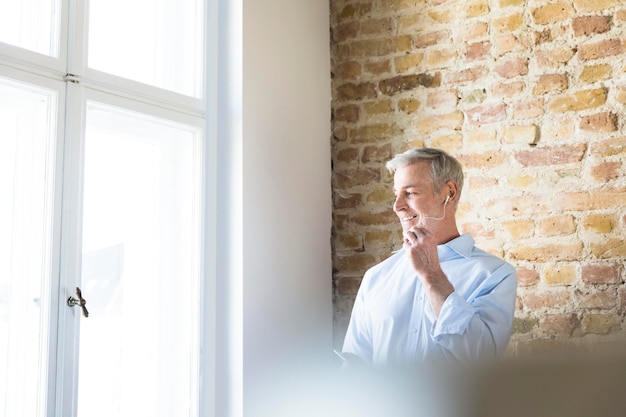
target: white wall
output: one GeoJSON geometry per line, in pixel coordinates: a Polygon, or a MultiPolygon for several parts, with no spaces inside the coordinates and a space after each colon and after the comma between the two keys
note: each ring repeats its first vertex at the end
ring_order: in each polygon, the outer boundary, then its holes
{"type": "Polygon", "coordinates": [[[330,77],[328,2],[317,0],[225,0],[220,2],[219,21],[222,44],[218,67],[218,112],[211,117],[217,124],[217,232],[216,303],[216,416],[260,415],[260,399],[285,394],[268,389],[270,380],[295,377],[299,364],[313,365],[329,356],[332,348],[332,294],[330,232],[331,228],[330,77]],[[243,28],[232,31],[233,25],[243,28]]]}

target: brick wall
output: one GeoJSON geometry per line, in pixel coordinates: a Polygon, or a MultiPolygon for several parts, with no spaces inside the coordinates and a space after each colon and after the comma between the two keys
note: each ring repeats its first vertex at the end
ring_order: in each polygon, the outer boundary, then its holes
{"type": "Polygon", "coordinates": [[[514,332],[507,354],[517,355],[565,346],[586,349],[608,341],[624,341],[626,302],[626,209],[626,0],[331,0],[333,111],[333,261],[335,344],[341,344],[357,289],[364,271],[400,247],[400,228],[392,209],[392,179],[382,165],[393,155],[415,146],[441,147],[459,158],[465,167],[466,183],[457,215],[461,230],[472,233],[479,246],[508,260],[517,268],[520,282],[514,332]]]}

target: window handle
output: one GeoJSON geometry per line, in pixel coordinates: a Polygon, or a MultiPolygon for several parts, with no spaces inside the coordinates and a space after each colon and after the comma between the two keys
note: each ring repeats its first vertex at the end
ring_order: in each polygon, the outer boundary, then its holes
{"type": "Polygon", "coordinates": [[[67,305],[71,307],[78,306],[80,306],[82,310],[84,317],[88,317],[89,315],[88,311],[85,306],[86,302],[86,300],[82,297],[82,293],[79,287],[76,287],[76,293],[77,299],[71,296],[67,299],[67,305]]]}

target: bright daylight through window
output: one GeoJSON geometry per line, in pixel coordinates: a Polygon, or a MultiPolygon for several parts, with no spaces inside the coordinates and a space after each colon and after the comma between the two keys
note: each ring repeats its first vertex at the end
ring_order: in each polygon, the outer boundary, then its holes
{"type": "Polygon", "coordinates": [[[203,386],[199,365],[202,351],[203,231],[205,156],[206,0],[18,0],[0,2],[0,417],[198,416],[203,386]]]}

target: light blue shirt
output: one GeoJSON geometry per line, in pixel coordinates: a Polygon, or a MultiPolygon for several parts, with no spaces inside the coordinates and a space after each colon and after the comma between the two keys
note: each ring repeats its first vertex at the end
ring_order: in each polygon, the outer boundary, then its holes
{"type": "Polygon", "coordinates": [[[351,353],[374,365],[384,365],[417,362],[428,360],[460,360],[494,358],[501,354],[507,346],[512,331],[517,285],[515,269],[505,261],[476,247],[474,239],[467,233],[437,248],[442,270],[454,288],[454,292],[448,296],[437,319],[420,280],[410,264],[407,253],[401,250],[382,262],[369,269],[364,276],[355,301],[343,348],[344,352],[351,353]]]}

